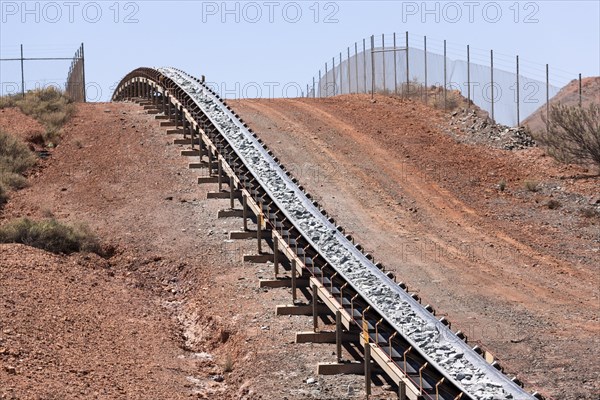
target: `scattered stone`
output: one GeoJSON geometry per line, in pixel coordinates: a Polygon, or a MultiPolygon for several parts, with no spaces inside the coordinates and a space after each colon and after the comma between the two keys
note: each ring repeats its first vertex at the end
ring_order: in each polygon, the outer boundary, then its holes
{"type": "MultiPolygon", "coordinates": [[[[464,141],[484,142],[494,147],[506,150],[518,150],[536,146],[536,142],[530,135],[525,127],[509,127],[505,125],[494,123],[485,112],[474,109],[463,109],[452,113],[452,120],[448,123],[452,126],[459,125],[458,129],[462,135],[458,135],[457,139],[464,141]]],[[[449,133],[456,137],[455,133],[449,130],[449,133]]]]}

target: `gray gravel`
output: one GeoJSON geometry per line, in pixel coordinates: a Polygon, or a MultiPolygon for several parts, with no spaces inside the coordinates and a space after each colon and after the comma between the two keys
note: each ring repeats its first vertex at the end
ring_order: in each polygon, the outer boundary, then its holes
{"type": "Polygon", "coordinates": [[[511,127],[494,122],[485,111],[473,109],[462,109],[452,112],[450,122],[448,123],[450,127],[459,129],[460,134],[458,135],[451,129],[449,130],[442,127],[458,140],[469,143],[483,143],[492,147],[507,150],[520,150],[529,148],[537,145],[530,133],[525,127],[511,127]]]}

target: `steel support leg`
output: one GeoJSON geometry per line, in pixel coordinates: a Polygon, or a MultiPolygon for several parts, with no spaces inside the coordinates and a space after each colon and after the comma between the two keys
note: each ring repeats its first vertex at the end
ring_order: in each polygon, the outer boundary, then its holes
{"type": "Polygon", "coordinates": [[[317,306],[318,300],[318,290],[316,285],[312,285],[312,298],[313,320],[313,328],[314,332],[318,332],[318,310],[317,306]]]}

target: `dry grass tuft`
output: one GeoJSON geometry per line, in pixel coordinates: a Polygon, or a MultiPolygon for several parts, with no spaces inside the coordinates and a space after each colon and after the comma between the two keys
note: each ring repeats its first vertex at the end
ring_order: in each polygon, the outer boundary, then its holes
{"type": "Polygon", "coordinates": [[[26,145],[22,143],[16,138],[4,132],[0,131],[0,205],[4,204],[8,199],[8,191],[21,189],[27,186],[27,181],[23,174],[36,163],[36,159],[33,153],[28,149],[26,145]]]}
{"type": "Polygon", "coordinates": [[[19,95],[12,95],[0,97],[0,109],[10,107],[17,107],[25,114],[33,117],[45,127],[46,131],[44,139],[44,143],[51,143],[55,144],[59,136],[59,132],[63,125],[67,122],[74,112],[74,107],[71,101],[60,91],[53,87],[48,87],[27,92],[24,98],[19,95]]]}
{"type": "Polygon", "coordinates": [[[84,225],[69,226],[52,219],[39,221],[35,221],[25,218],[21,218],[11,221],[0,227],[0,243],[20,243],[55,253],[61,253],[68,254],[76,252],[91,252],[101,254],[101,247],[98,240],[88,227],[84,225]]]}

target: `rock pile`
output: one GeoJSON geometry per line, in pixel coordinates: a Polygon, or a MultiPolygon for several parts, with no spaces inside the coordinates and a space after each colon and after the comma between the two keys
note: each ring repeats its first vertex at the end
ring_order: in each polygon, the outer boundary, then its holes
{"type": "Polygon", "coordinates": [[[509,127],[505,125],[495,123],[486,113],[480,110],[463,108],[452,113],[449,123],[452,132],[459,140],[463,141],[488,144],[492,146],[506,150],[518,150],[536,146],[535,141],[525,127],[509,127]],[[457,130],[460,134],[456,136],[457,130]]]}

